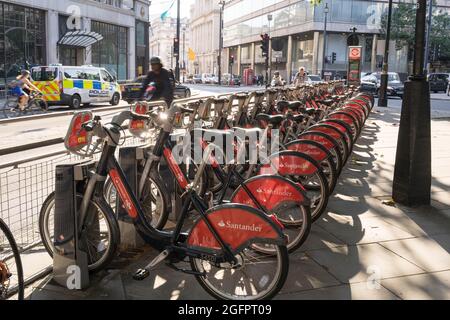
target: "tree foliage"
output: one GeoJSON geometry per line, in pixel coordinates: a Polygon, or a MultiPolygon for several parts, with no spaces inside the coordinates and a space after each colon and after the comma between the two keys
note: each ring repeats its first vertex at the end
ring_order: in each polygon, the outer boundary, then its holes
{"type": "MultiPolygon", "coordinates": [[[[396,47],[399,49],[406,46],[410,49],[413,49],[415,42],[416,5],[409,3],[400,3],[394,5],[392,13],[391,32],[391,39],[396,41],[396,47]]],[[[440,9],[434,9],[433,14],[430,41],[430,46],[434,59],[446,58],[450,58],[450,15],[446,12],[440,9]]],[[[385,35],[387,28],[388,13],[387,10],[383,13],[381,20],[381,33],[385,35]]]]}

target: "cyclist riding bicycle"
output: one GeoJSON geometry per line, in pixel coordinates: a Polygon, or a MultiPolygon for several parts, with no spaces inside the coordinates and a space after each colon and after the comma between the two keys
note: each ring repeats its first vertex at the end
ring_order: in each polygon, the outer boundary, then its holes
{"type": "Polygon", "coordinates": [[[27,93],[23,90],[36,91],[42,93],[30,80],[30,72],[27,70],[22,70],[21,75],[17,77],[15,82],[12,86],[12,93],[18,96],[19,97],[18,104],[19,109],[22,111],[25,109],[28,103],[30,98],[28,93],[27,93]]]}
{"type": "Polygon", "coordinates": [[[175,81],[173,73],[163,67],[162,60],[158,57],[153,57],[150,62],[152,70],[148,73],[147,77],[144,82],[141,91],[140,97],[143,98],[150,83],[155,83],[155,90],[151,99],[152,101],[163,100],[170,106],[174,99],[174,93],[175,81]]]}

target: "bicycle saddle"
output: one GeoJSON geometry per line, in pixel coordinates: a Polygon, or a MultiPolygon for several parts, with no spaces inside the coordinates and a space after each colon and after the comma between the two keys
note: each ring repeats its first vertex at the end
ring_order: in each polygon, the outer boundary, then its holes
{"type": "Polygon", "coordinates": [[[286,118],[282,115],[271,115],[263,114],[259,114],[256,116],[256,120],[259,121],[264,121],[273,125],[276,126],[282,123],[285,119],[286,118]]]}

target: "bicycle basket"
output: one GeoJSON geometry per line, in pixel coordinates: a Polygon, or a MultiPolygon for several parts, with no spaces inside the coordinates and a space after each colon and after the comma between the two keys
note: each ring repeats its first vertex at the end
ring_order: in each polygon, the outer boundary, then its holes
{"type": "Polygon", "coordinates": [[[92,132],[88,132],[82,128],[82,125],[87,122],[93,120],[93,114],[89,111],[77,113],[73,116],[67,134],[65,138],[65,148],[71,153],[78,155],[84,156],[88,156],[90,152],[90,146],[92,142],[93,134],[92,132]]]}
{"type": "MultiPolygon", "coordinates": [[[[139,120],[130,120],[129,132],[135,137],[142,139],[148,138],[150,134],[149,132],[150,128],[148,123],[147,121],[139,120]]],[[[149,106],[147,103],[143,102],[139,102],[131,106],[131,111],[135,113],[144,115],[148,113],[149,111],[149,106]]]]}

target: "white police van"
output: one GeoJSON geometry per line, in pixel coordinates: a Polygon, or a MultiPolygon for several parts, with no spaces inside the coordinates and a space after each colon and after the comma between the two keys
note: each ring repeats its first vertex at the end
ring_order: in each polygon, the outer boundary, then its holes
{"type": "Polygon", "coordinates": [[[92,103],[99,103],[108,102],[112,105],[117,105],[120,103],[121,95],[120,85],[117,83],[117,79],[109,73],[106,69],[90,66],[73,66],[52,65],[48,66],[43,66],[33,67],[31,71],[31,76],[33,83],[44,93],[44,97],[49,104],[68,105],[77,110],[82,105],[88,105],[92,103]]]}

